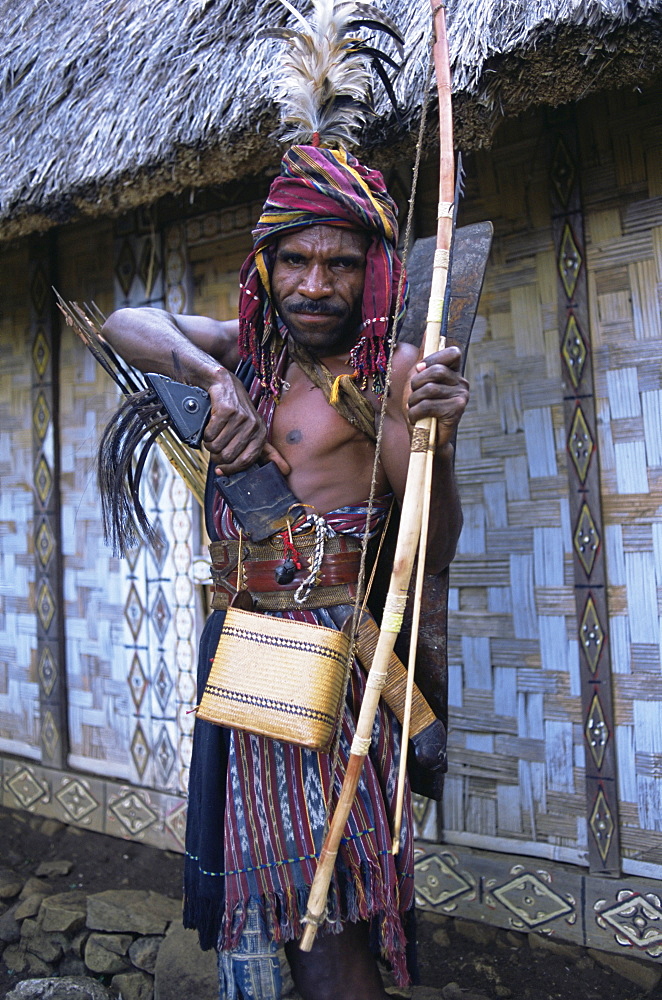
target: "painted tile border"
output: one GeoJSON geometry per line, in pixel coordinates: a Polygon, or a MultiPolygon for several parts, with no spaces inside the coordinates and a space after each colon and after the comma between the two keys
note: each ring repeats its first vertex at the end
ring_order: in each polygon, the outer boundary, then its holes
{"type": "Polygon", "coordinates": [[[75,772],[48,768],[28,760],[0,755],[0,805],[13,809],[20,809],[45,818],[52,818],[69,825],[182,853],[184,848],[186,797],[75,772]]]}
{"type": "Polygon", "coordinates": [[[421,908],[524,933],[532,932],[587,947],[662,963],[662,883],[625,875],[613,879],[591,874],[584,868],[530,857],[476,850],[455,845],[427,844],[418,840],[415,854],[416,902],[421,908]]]}

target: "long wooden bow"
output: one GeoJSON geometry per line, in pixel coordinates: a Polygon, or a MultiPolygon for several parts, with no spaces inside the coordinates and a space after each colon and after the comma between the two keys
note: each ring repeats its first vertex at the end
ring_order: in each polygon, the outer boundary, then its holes
{"type": "MultiPolygon", "coordinates": [[[[330,883],[340,843],[354,799],[365,757],[369,750],[375,714],[387,676],[389,659],[402,623],[412,571],[422,527],[423,506],[421,502],[427,481],[429,490],[430,473],[436,438],[436,418],[425,418],[417,422],[413,431],[410,458],[392,574],[382,620],[382,626],[359,715],[343,785],[321,853],[308,901],[305,929],[300,942],[301,951],[310,951],[325,911],[330,883]]],[[[451,100],[451,78],[444,5],[432,0],[435,40],[433,55],[438,92],[440,132],[440,174],[437,243],[422,356],[426,357],[445,346],[441,333],[443,307],[448,275],[453,222],[454,182],[454,159],[451,100]]]]}

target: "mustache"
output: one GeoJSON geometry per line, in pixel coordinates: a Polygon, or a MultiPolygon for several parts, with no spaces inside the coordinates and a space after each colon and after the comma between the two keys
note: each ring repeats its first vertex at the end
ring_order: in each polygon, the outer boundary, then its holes
{"type": "Polygon", "coordinates": [[[323,300],[302,300],[297,302],[289,303],[286,308],[286,312],[292,314],[313,314],[333,316],[341,318],[345,318],[346,312],[341,306],[335,306],[323,300]]]}

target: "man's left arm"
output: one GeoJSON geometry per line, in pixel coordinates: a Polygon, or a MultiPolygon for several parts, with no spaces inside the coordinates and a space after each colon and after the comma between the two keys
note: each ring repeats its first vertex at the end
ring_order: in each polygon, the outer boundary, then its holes
{"type": "Polygon", "coordinates": [[[418,352],[410,344],[397,346],[393,359],[391,387],[385,420],[381,454],[385,472],[398,500],[402,500],[406,479],[411,434],[417,421],[425,417],[435,417],[437,421],[436,446],[433,472],[426,569],[430,572],[438,572],[450,563],[454,556],[462,525],[461,505],[453,467],[454,451],[453,439],[469,398],[469,384],[460,373],[461,353],[457,347],[446,348],[419,361],[418,352]]]}

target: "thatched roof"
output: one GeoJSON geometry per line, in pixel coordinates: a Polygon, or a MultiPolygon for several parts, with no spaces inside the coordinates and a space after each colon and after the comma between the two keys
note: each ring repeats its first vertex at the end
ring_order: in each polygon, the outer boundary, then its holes
{"type": "MultiPolygon", "coordinates": [[[[277,0],[79,0],[1,0],[0,70],[2,99],[0,105],[0,239],[6,239],[85,215],[112,214],[170,193],[207,186],[276,167],[279,147],[268,136],[275,122],[269,91],[269,72],[275,58],[272,43],[254,39],[258,27],[288,20],[277,0]]],[[[562,104],[598,89],[646,84],[657,73],[662,53],[662,0],[450,0],[448,16],[454,78],[457,143],[469,148],[488,143],[501,116],[516,114],[533,104],[562,104]]],[[[420,110],[427,66],[430,16],[428,1],[388,0],[388,11],[406,33],[407,60],[397,86],[406,126],[397,126],[385,105],[364,139],[375,155],[387,148],[393,156],[407,151],[420,110]]]]}

